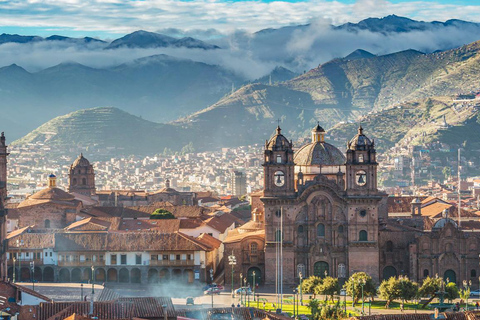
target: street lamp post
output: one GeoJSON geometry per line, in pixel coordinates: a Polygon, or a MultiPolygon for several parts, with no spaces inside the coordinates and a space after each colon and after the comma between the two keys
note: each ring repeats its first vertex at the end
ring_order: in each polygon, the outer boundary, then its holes
{"type": "Polygon", "coordinates": [[[355,282],[352,277],[352,308],[356,307],[355,306],[355,282]]]}
{"type": "Polygon", "coordinates": [[[360,282],[361,287],[362,301],[362,315],[366,314],[364,312],[364,285],[366,284],[366,280],[365,279],[361,279],[360,282]]]}
{"type": "Polygon", "coordinates": [[[92,289],[90,305],[90,314],[93,315],[94,303],[94,279],[95,269],[93,265],[91,266],[92,274],[92,289]]]}
{"type": "Polygon", "coordinates": [[[81,299],[79,300],[83,301],[84,300],[83,289],[83,283],[81,283],[81,299]]]}
{"type": "Polygon", "coordinates": [[[247,300],[248,302],[248,306],[249,304],[249,293],[247,287],[247,279],[246,277],[242,280],[244,281],[245,293],[245,303],[247,306],[247,300]]]}
{"type": "Polygon", "coordinates": [[[244,274],[240,273],[240,305],[244,304],[243,303],[242,299],[243,293],[243,289],[242,285],[243,281],[243,275],[244,274]]]}
{"type": "MultiPolygon", "coordinates": [[[[211,269],[209,270],[210,274],[211,283],[213,283],[213,269],[211,269]]],[[[212,310],[213,308],[214,303],[213,296],[213,289],[211,292],[211,300],[212,310]]]]}
{"type": "Polygon", "coordinates": [[[16,265],[16,259],[17,258],[13,257],[13,281],[15,284],[16,280],[16,271],[15,273],[16,265]]]}
{"type": "MultiPolygon", "coordinates": [[[[293,289],[293,317],[296,318],[295,308],[296,306],[296,302],[295,304],[296,299],[295,299],[296,297],[297,289],[293,289]]],[[[297,315],[298,313],[298,308],[297,310],[297,315]]]]}
{"type": "Polygon", "coordinates": [[[236,264],[236,258],[233,253],[233,250],[232,253],[229,257],[228,255],[229,263],[230,267],[231,265],[231,270],[232,288],[232,298],[234,298],[234,267],[236,264]]]}
{"type": "Polygon", "coordinates": [[[253,276],[253,292],[254,302],[255,300],[255,278],[256,272],[254,271],[252,272],[253,276]]]}
{"type": "Polygon", "coordinates": [[[303,292],[302,285],[303,275],[301,271],[299,272],[300,284],[300,302],[303,307],[303,292]]]}
{"type": "MultiPolygon", "coordinates": [[[[471,280],[468,282],[465,280],[463,282],[464,289],[464,293],[465,291],[469,291],[470,287],[472,283],[471,280]]],[[[468,311],[468,296],[466,296],[466,299],[465,310],[468,311]]]]}
{"type": "Polygon", "coordinates": [[[35,290],[34,287],[34,266],[35,264],[33,260],[31,263],[30,261],[30,267],[32,274],[31,272],[32,277],[31,275],[32,284],[32,288],[33,292],[35,290]]]}
{"type": "Polygon", "coordinates": [[[341,289],[340,291],[340,295],[344,297],[344,311],[346,315],[346,296],[347,294],[345,289],[341,289]]]}

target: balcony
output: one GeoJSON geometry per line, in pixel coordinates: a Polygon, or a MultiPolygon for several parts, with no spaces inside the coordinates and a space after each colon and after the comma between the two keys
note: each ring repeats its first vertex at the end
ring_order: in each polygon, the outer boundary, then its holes
{"type": "MultiPolygon", "coordinates": [[[[22,258],[20,261],[20,265],[23,266],[29,266],[30,264],[30,262],[34,262],[35,266],[40,266],[44,264],[43,259],[34,259],[22,258]]],[[[14,265],[13,264],[13,259],[8,259],[7,261],[7,265],[10,266],[14,265]]],[[[16,259],[15,264],[18,268],[19,264],[19,260],[17,259],[16,259]]]]}
{"type": "Polygon", "coordinates": [[[61,260],[63,261],[58,261],[58,266],[67,267],[91,267],[92,265],[95,266],[105,266],[105,261],[90,261],[92,260],[86,261],[69,261],[61,260]]]}
{"type": "Polygon", "coordinates": [[[147,265],[152,266],[194,266],[194,260],[148,260],[147,263],[147,265]]]}

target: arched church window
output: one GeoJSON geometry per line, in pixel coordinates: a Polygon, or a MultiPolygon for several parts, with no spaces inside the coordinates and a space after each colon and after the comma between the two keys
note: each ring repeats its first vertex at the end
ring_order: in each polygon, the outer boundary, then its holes
{"type": "Polygon", "coordinates": [[[76,185],[77,184],[77,180],[78,179],[74,178],[72,180],[72,185],[76,185]]]}
{"type": "Polygon", "coordinates": [[[362,229],[359,233],[359,241],[368,241],[368,236],[367,231],[363,230],[362,229]]]}
{"type": "Polygon", "coordinates": [[[429,276],[429,270],[428,269],[424,269],[423,273],[423,277],[425,278],[429,276]]]}
{"type": "Polygon", "coordinates": [[[281,209],[277,209],[275,213],[275,214],[277,217],[281,217],[282,211],[281,209]]]}
{"type": "Polygon", "coordinates": [[[343,225],[339,225],[338,228],[338,233],[343,233],[344,231],[344,226],[343,225]]]}
{"type": "Polygon", "coordinates": [[[250,254],[254,255],[258,254],[257,253],[258,246],[257,243],[253,242],[255,243],[251,243],[250,246],[250,254]]]}
{"type": "Polygon", "coordinates": [[[299,233],[303,233],[304,231],[304,226],[303,225],[299,225],[297,231],[299,233]]]}
{"type": "Polygon", "coordinates": [[[470,275],[472,278],[476,278],[477,274],[476,275],[476,270],[474,269],[472,269],[470,273],[472,274],[470,275]]]}
{"type": "Polygon", "coordinates": [[[50,228],[50,224],[51,226],[50,221],[49,219],[46,219],[44,223],[45,224],[45,228],[50,228]]]}
{"type": "Polygon", "coordinates": [[[325,225],[320,223],[320,224],[317,225],[317,237],[324,237],[325,235],[325,225]]]}
{"type": "Polygon", "coordinates": [[[282,163],[282,156],[281,155],[277,155],[276,160],[277,163],[282,163]]]}
{"type": "Polygon", "coordinates": [[[386,251],[389,252],[393,252],[393,242],[391,241],[387,241],[386,244],[386,251]]]}
{"type": "Polygon", "coordinates": [[[82,184],[84,185],[88,184],[86,182],[86,178],[82,178],[82,184]]]}
{"type": "Polygon", "coordinates": [[[338,266],[338,277],[341,278],[346,278],[346,268],[345,264],[341,263],[338,266]]]}

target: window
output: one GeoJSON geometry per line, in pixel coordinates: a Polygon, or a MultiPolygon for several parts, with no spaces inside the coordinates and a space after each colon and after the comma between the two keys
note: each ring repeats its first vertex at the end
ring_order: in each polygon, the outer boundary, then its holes
{"type": "Polygon", "coordinates": [[[173,261],[175,260],[175,255],[174,254],[170,254],[170,260],[173,261]]]}
{"type": "Polygon", "coordinates": [[[126,254],[122,254],[121,257],[121,263],[122,265],[126,265],[127,263],[127,256],[126,254]]]}
{"type": "Polygon", "coordinates": [[[281,241],[282,237],[282,233],[281,230],[276,230],[275,235],[275,241],[277,242],[281,241]]]}
{"type": "Polygon", "coordinates": [[[187,254],[187,260],[192,260],[192,255],[191,254],[187,254]]]}
{"type": "Polygon", "coordinates": [[[299,233],[303,233],[304,232],[304,228],[303,225],[299,225],[297,231],[299,233]]]}
{"type": "Polygon", "coordinates": [[[86,178],[83,178],[82,181],[82,185],[86,185],[87,183],[86,182],[86,178]]]}
{"type": "Polygon", "coordinates": [[[162,257],[163,260],[169,260],[168,257],[168,255],[164,254],[162,257]]]}
{"type": "Polygon", "coordinates": [[[344,226],[343,225],[339,225],[338,228],[338,233],[343,233],[344,231],[344,226]]]}
{"type": "Polygon", "coordinates": [[[29,257],[29,252],[26,252],[25,255],[27,257],[29,257]]]}
{"type": "Polygon", "coordinates": [[[45,228],[50,228],[50,224],[51,226],[50,221],[51,220],[46,219],[44,223],[45,224],[45,228]]]}
{"type": "Polygon", "coordinates": [[[96,262],[96,255],[92,255],[92,261],[95,262],[96,262]]]}
{"type": "Polygon", "coordinates": [[[386,244],[386,251],[389,252],[393,252],[393,242],[391,241],[387,241],[386,244]]]}
{"type": "Polygon", "coordinates": [[[477,277],[476,276],[476,270],[474,269],[472,269],[470,273],[472,275],[469,275],[473,278],[477,277]]]}
{"type": "Polygon", "coordinates": [[[360,154],[358,157],[358,161],[359,163],[363,163],[364,162],[364,158],[363,154],[360,154]]]}
{"type": "Polygon", "coordinates": [[[116,254],[112,254],[110,258],[112,266],[113,264],[117,264],[117,256],[116,254]]]}
{"type": "Polygon", "coordinates": [[[186,260],[186,254],[182,254],[181,256],[181,260],[184,261],[186,260]]]}
{"type": "Polygon", "coordinates": [[[341,263],[338,266],[338,277],[341,278],[346,278],[346,268],[345,264],[341,263]]]}
{"type": "Polygon", "coordinates": [[[104,261],[104,256],[102,255],[99,256],[100,261],[104,261]]]}
{"type": "Polygon", "coordinates": [[[176,260],[180,260],[181,258],[181,257],[178,253],[176,256],[176,260]]]}
{"type": "Polygon", "coordinates": [[[325,237],[325,225],[320,223],[320,224],[317,225],[317,237],[325,237]]]}
{"type": "Polygon", "coordinates": [[[142,255],[140,254],[136,254],[135,259],[136,262],[134,262],[138,265],[141,265],[142,263],[142,255]]]}
{"type": "Polygon", "coordinates": [[[48,255],[47,251],[46,253],[45,251],[45,257],[49,256],[48,255]]]}
{"type": "Polygon", "coordinates": [[[282,211],[281,209],[277,209],[275,213],[275,214],[277,217],[281,217],[282,211]]]}
{"type": "Polygon", "coordinates": [[[368,241],[368,236],[367,231],[363,230],[362,229],[359,233],[359,241],[368,241]]]}
{"type": "Polygon", "coordinates": [[[363,209],[359,211],[359,213],[361,217],[365,217],[367,215],[367,211],[363,209]]]}
{"type": "Polygon", "coordinates": [[[250,254],[255,255],[257,254],[257,250],[258,248],[257,243],[251,243],[250,246],[250,254]]]}
{"type": "Polygon", "coordinates": [[[423,277],[425,278],[429,276],[429,270],[428,269],[424,269],[423,273],[423,277]]]}
{"type": "Polygon", "coordinates": [[[85,255],[80,255],[80,262],[85,262],[85,255]]]}
{"type": "Polygon", "coordinates": [[[158,257],[157,255],[151,255],[151,261],[157,261],[158,257]]]}
{"type": "Polygon", "coordinates": [[[277,163],[282,163],[282,159],[281,155],[277,155],[277,159],[276,157],[277,163]]]}

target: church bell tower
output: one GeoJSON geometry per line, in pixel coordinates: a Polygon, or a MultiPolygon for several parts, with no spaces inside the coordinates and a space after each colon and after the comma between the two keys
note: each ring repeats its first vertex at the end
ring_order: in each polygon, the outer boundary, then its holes
{"type": "Polygon", "coordinates": [[[2,132],[0,136],[0,278],[5,280],[7,276],[6,255],[6,251],[7,247],[6,242],[6,233],[7,235],[6,223],[7,209],[5,208],[5,204],[7,196],[7,157],[9,154],[7,151],[7,147],[4,133],[2,132]]]}
{"type": "Polygon", "coordinates": [[[292,142],[287,140],[281,133],[281,128],[278,126],[276,130],[276,134],[268,141],[266,141],[264,153],[264,197],[294,197],[295,195],[294,169],[293,154],[293,146],[292,142]]]}

